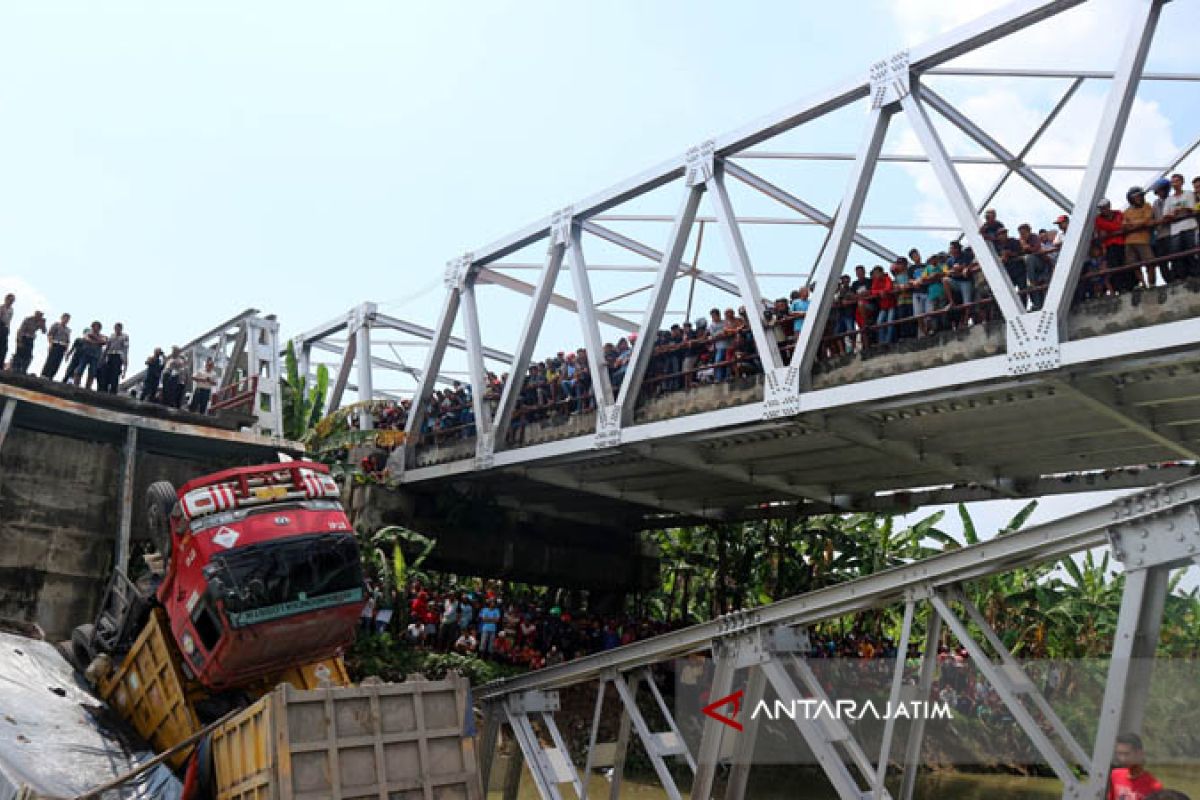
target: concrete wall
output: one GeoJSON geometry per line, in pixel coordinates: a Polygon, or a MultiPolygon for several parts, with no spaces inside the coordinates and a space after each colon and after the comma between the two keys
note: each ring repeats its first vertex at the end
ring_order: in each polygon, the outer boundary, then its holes
{"type": "MultiPolygon", "coordinates": [[[[122,446],[113,443],[12,427],[0,449],[0,616],[38,623],[51,639],[65,639],[76,625],[92,621],[114,562],[118,521],[118,495],[122,446]]],[[[177,486],[190,479],[238,463],[218,457],[189,458],[140,451],[136,462],[132,527],[131,570],[137,570],[147,533],[142,501],[147,485],[156,480],[170,480],[177,486]]]]}
{"type": "Polygon", "coordinates": [[[38,623],[51,637],[60,638],[94,614],[95,604],[112,563],[117,509],[115,488],[120,452],[115,445],[81,442],[15,428],[10,431],[0,455],[0,615],[38,623]]]}

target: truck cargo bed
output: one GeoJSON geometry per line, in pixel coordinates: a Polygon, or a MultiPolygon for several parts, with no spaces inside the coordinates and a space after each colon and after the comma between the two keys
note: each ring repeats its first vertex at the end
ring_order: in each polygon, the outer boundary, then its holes
{"type": "Polygon", "coordinates": [[[402,683],[302,691],[283,684],[213,732],[212,745],[218,800],[482,800],[473,740],[463,735],[470,710],[467,680],[453,677],[440,681],[413,680],[402,683]]]}

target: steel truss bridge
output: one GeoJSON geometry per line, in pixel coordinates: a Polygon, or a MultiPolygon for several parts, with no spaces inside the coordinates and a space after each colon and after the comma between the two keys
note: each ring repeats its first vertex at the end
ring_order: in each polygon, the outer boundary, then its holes
{"type": "MultiPolygon", "coordinates": [[[[1029,496],[1102,487],[1074,476],[1136,465],[1197,460],[1200,453],[1200,306],[1191,285],[1119,298],[1098,311],[1071,309],[1098,203],[1113,173],[1167,174],[1200,145],[1196,138],[1168,162],[1150,165],[1116,163],[1139,85],[1200,81],[1200,75],[1149,72],[1144,68],[1161,16],[1182,12],[1184,4],[1130,0],[1134,21],[1110,71],[957,67],[956,59],[1084,4],[1085,0],[1024,1],[918,47],[881,60],[866,74],[728,133],[451,262],[445,272],[446,295],[433,329],[390,318],[369,303],[295,339],[305,364],[319,351],[335,356],[335,407],[355,377],[360,398],[381,397],[380,370],[409,376],[415,412],[407,417],[407,443],[388,464],[403,490],[425,495],[466,484],[546,518],[587,520],[629,529],[639,526],[836,510],[908,508],[926,502],[1029,496]],[[883,355],[847,365],[817,363],[837,280],[855,251],[888,259],[893,252],[873,238],[874,229],[860,218],[879,165],[889,160],[928,163],[955,216],[953,226],[975,250],[1002,322],[973,326],[967,336],[905,355],[883,355]],[[815,288],[807,319],[790,354],[780,349],[759,314],[748,315],[762,378],[741,390],[719,385],[647,401],[612,386],[601,358],[604,331],[639,332],[623,386],[641,386],[674,291],[684,284],[727,295],[726,303],[760,309],[765,272],[755,269],[743,234],[761,218],[737,217],[730,194],[735,183],[796,213],[782,220],[823,226],[827,232],[807,281],[815,288]],[[523,441],[510,440],[522,381],[511,378],[494,404],[481,391],[487,370],[525,376],[551,308],[573,315],[589,361],[597,409],[559,425],[526,426],[523,441]],[[1025,181],[1055,208],[1074,213],[1042,306],[1031,311],[978,231],[979,213],[1009,179],[1025,181]],[[1013,152],[930,86],[944,76],[989,80],[1052,80],[1067,83],[1064,95],[1020,152],[1013,152]],[[1086,164],[1030,164],[1025,156],[1084,82],[1109,87],[1086,164]],[[756,158],[850,160],[840,204],[829,214],[745,166],[756,158]],[[602,246],[644,257],[653,283],[623,295],[649,295],[639,319],[592,295],[595,277],[619,266],[589,264],[584,252],[602,246]],[[764,149],[775,139],[847,109],[863,111],[866,121],[855,154],[778,152],[764,149]],[[476,436],[448,441],[421,434],[427,404],[437,385],[457,378],[472,385],[476,436]],[[511,315],[489,321],[477,295],[487,286],[526,295],[529,304],[512,354],[488,347],[484,322],[514,327],[511,315]],[[406,333],[427,345],[421,368],[379,353],[379,328],[406,333]],[[960,172],[972,162],[999,165],[1004,175],[984,198],[971,199],[960,172]],[[719,231],[731,277],[696,266],[704,225],[719,231]],[[661,250],[612,227],[622,219],[669,224],[661,250]],[[917,155],[883,153],[885,136],[904,117],[922,151],[917,155]],[[935,117],[986,152],[986,156],[952,156],[935,117]],[[1053,168],[1081,171],[1079,190],[1069,194],[1044,176],[1053,168]],[[673,194],[678,206],[672,215],[641,214],[647,202],[673,194]],[[466,367],[453,375],[444,371],[452,352],[466,367]],[[519,270],[537,271],[532,283],[512,277],[519,270]],[[522,262],[522,254],[540,249],[545,258],[522,262]],[[699,215],[706,195],[714,216],[699,215]]],[[[1148,471],[1122,484],[1149,485],[1164,475],[1148,471]]]]}
{"type": "MultiPolygon", "coordinates": [[[[966,648],[971,662],[1063,786],[1063,800],[1103,799],[1116,739],[1120,732],[1142,729],[1171,570],[1200,564],[1200,479],[1192,478],[1049,523],[887,571],[483,687],[476,695],[486,709],[480,749],[485,786],[496,762],[501,731],[506,725],[518,747],[506,766],[504,800],[516,798],[524,762],[542,799],[557,800],[570,789],[583,800],[592,769],[612,766],[611,799],[619,796],[626,753],[635,734],[669,798],[683,797],[667,762],[674,758],[688,766],[693,800],[713,798],[718,766],[728,766],[723,795],[728,800],[745,798],[760,721],[748,713],[765,697],[797,698],[834,704],[808,662],[807,625],[896,604],[904,607],[898,654],[908,654],[918,611],[927,613],[926,631],[916,671],[902,655],[893,661],[888,703],[930,702],[939,645],[948,636],[966,648]],[[972,581],[1056,559],[1109,544],[1126,576],[1096,735],[1090,747],[1071,730],[962,589],[972,581]],[[725,698],[739,687],[744,693],[741,733],[706,717],[698,749],[689,749],[678,721],[650,673],[652,666],[704,650],[711,652],[715,667],[709,699],[725,698]],[[585,765],[573,764],[559,727],[559,689],[590,682],[598,684],[585,765]],[[611,686],[616,695],[621,718],[616,742],[599,741],[600,721],[611,686]],[[662,730],[651,727],[658,714],[667,722],[662,730]]],[[[860,737],[869,721],[852,730],[843,722],[797,714],[795,728],[841,800],[913,798],[925,734],[924,720],[899,723],[894,716],[883,724],[880,750],[868,752],[860,737]]]]}

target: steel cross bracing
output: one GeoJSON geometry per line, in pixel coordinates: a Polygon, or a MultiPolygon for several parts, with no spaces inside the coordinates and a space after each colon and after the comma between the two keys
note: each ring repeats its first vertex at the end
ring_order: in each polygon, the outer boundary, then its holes
{"type": "MultiPolygon", "coordinates": [[[[711,799],[718,764],[731,764],[724,797],[731,800],[744,797],[754,746],[756,722],[743,713],[744,730],[736,734],[719,722],[705,719],[699,751],[692,753],[678,736],[679,727],[650,676],[650,666],[702,650],[710,650],[716,667],[708,697],[727,697],[739,676],[752,709],[768,685],[780,696],[829,699],[807,662],[806,626],[870,609],[902,603],[905,614],[897,653],[907,653],[917,609],[928,610],[925,642],[915,677],[903,657],[895,659],[890,698],[928,702],[943,629],[969,651],[970,659],[1063,785],[1063,800],[1101,800],[1118,733],[1141,730],[1170,571],[1200,564],[1200,480],[1195,478],[1134,495],[1061,519],[846,583],[482,687],[475,696],[484,703],[486,723],[482,754],[485,786],[502,724],[512,725],[521,756],[510,761],[510,769],[520,771],[522,756],[542,798],[559,798],[559,785],[572,784],[580,798],[593,768],[613,764],[613,797],[619,790],[624,755],[632,732],[643,744],[669,797],[682,797],[664,759],[681,757],[693,775],[691,799],[711,799]],[[1090,749],[1073,735],[961,588],[970,581],[1054,560],[1108,544],[1126,576],[1097,733],[1090,749]],[[598,692],[585,769],[578,773],[562,745],[555,719],[559,688],[596,681],[598,692]],[[615,744],[597,741],[601,711],[609,685],[615,686],[622,711],[620,734],[615,744]],[[636,701],[637,685],[646,682],[669,730],[651,731],[636,701]],[[546,752],[533,729],[533,722],[546,727],[555,746],[546,752]]],[[[914,720],[901,740],[894,717],[885,724],[880,753],[868,753],[844,723],[796,716],[797,729],[841,799],[913,798],[924,725],[914,720]],[[894,796],[885,784],[890,764],[901,767],[900,789],[894,796]]]]}
{"type": "MultiPolygon", "coordinates": [[[[263,316],[257,308],[247,310],[179,346],[190,374],[203,368],[208,358],[213,359],[219,391],[244,381],[254,388],[255,396],[250,404],[256,420],[254,428],[257,432],[282,436],[282,396],[280,387],[279,334],[279,324],[274,315],[263,316]]],[[[141,389],[145,373],[145,369],[131,375],[119,385],[122,392],[141,389]]],[[[171,351],[164,346],[165,353],[169,356],[171,351]]]]}
{"type": "MultiPolygon", "coordinates": [[[[313,353],[326,353],[336,357],[331,369],[331,391],[327,401],[327,412],[333,412],[341,406],[347,389],[357,392],[360,403],[377,399],[402,400],[404,390],[377,386],[383,377],[406,376],[415,384],[420,382],[424,374],[420,369],[407,363],[397,348],[402,345],[428,349],[430,342],[437,339],[436,332],[424,326],[380,312],[376,304],[368,302],[356,306],[341,316],[292,338],[300,375],[309,377],[310,386],[316,362],[313,353]],[[383,342],[375,338],[375,331],[389,331],[406,339],[399,342],[383,342]],[[390,350],[390,357],[375,355],[381,346],[390,350]]],[[[482,347],[481,352],[484,357],[498,364],[508,364],[513,357],[493,348],[482,347]]],[[[440,372],[433,376],[434,381],[447,385],[457,380],[469,381],[466,374],[447,375],[440,372]]],[[[451,336],[446,339],[446,346],[466,350],[468,345],[461,339],[451,336]]],[[[370,426],[372,422],[370,415],[361,415],[359,425],[370,426]]]]}
{"type": "Polygon", "coordinates": [[[1084,335],[1073,333],[1069,312],[1097,202],[1114,170],[1167,173],[1200,145],[1200,137],[1168,164],[1118,164],[1115,159],[1140,82],[1197,82],[1200,74],[1146,72],[1146,62],[1164,0],[1129,0],[1130,24],[1115,65],[1109,70],[972,69],[955,66],[955,59],[1090,0],[1021,0],[928,43],[879,61],[868,74],[808,98],[739,129],[706,141],[676,158],[552,214],[536,223],[451,262],[446,271],[447,291],[408,418],[406,442],[388,462],[393,478],[412,487],[471,476],[510,493],[514,503],[540,485],[570,504],[621,500],[621,511],[680,519],[689,505],[694,518],[737,518],[754,507],[769,515],[775,504],[803,500],[809,510],[879,507],[883,491],[950,487],[974,497],[981,487],[992,497],[1018,496],[1055,475],[1195,457],[1200,439],[1176,404],[1197,394],[1188,382],[1131,406],[1119,400],[1127,370],[1200,369],[1200,320],[1190,313],[1146,327],[1084,335]],[[894,251],[873,238],[874,229],[907,227],[863,223],[862,211],[879,163],[913,160],[929,164],[956,218],[942,230],[959,234],[973,247],[1005,327],[991,352],[948,366],[931,366],[843,383],[816,381],[813,371],[837,283],[854,251],[890,259],[894,251]],[[822,225],[828,233],[814,265],[797,269],[796,282],[813,286],[813,298],[795,346],[781,352],[757,313],[747,314],[763,381],[755,396],[673,415],[641,418],[639,391],[612,387],[601,359],[601,325],[619,332],[639,331],[623,386],[640,387],[679,277],[729,295],[729,305],[761,308],[760,278],[745,241],[746,227],[756,222],[822,225]],[[468,379],[478,388],[487,337],[474,292],[484,283],[510,288],[531,298],[508,370],[511,377],[494,407],[474,390],[478,435],[461,447],[421,446],[424,416],[457,321],[464,332],[468,379]],[[509,440],[521,387],[551,305],[575,312],[596,385],[588,425],[519,445],[509,440]],[[978,230],[978,213],[1009,181],[1025,181],[1057,209],[1074,210],[1067,238],[1041,307],[1030,311],[978,230]],[[939,397],[932,414],[966,403],[988,403],[1012,389],[1035,394],[1061,389],[1051,415],[1102,425],[1123,444],[1106,450],[1093,438],[1060,435],[1048,418],[1037,449],[1013,439],[1012,449],[1024,448],[1025,462],[987,442],[927,429],[898,433],[886,418],[920,413],[925,398],[939,397]],[[929,84],[945,76],[1044,78],[1068,82],[1037,131],[1011,150],[929,84]],[[1082,84],[1103,80],[1109,88],[1087,163],[1028,163],[1027,156],[1082,84]],[[825,210],[748,166],[763,157],[852,160],[838,207],[825,210]],[[864,129],[855,154],[775,152],[765,149],[774,137],[856,104],[867,108],[864,129]],[[852,465],[814,471],[811,465],[838,448],[874,450],[901,470],[855,480],[852,465]],[[738,217],[729,178],[796,214],[782,218],[738,217]],[[998,164],[1004,170],[985,198],[970,198],[958,168],[964,163],[998,164]],[[607,299],[594,294],[595,275],[621,270],[647,273],[652,281],[607,299]],[[914,156],[883,153],[884,138],[899,115],[906,118],[922,151],[914,156]],[[660,190],[679,192],[671,215],[625,214],[622,205],[660,190]],[[668,222],[666,245],[652,246],[611,226],[624,220],[668,222]],[[727,266],[719,272],[700,267],[699,252],[705,226],[722,243],[727,266]],[[812,442],[812,453],[765,455],[750,444],[771,437],[812,442]],[[616,248],[647,260],[643,265],[589,264],[587,249],[616,248]],[[951,126],[981,148],[985,156],[951,155],[938,129],[951,126]],[[646,297],[640,318],[613,314],[612,300],[646,297]],[[1052,180],[1064,170],[1083,170],[1080,190],[1067,191],[1052,180]],[[519,258],[528,247],[545,245],[540,266],[519,258]],[[573,298],[557,294],[561,271],[569,271],[573,298]],[[726,477],[717,497],[698,476],[726,477]],[[510,277],[509,270],[538,270],[531,283],[510,277]],[[693,253],[689,245],[697,227],[701,232],[693,253]],[[687,494],[688,483],[706,494],[687,494]]]}

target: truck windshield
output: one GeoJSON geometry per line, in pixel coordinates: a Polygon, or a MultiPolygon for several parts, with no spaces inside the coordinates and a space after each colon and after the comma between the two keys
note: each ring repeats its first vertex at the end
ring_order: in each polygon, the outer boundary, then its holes
{"type": "Polygon", "coordinates": [[[231,626],[238,628],[319,609],[364,600],[363,578],[358,546],[351,534],[317,534],[247,546],[216,555],[204,569],[212,599],[222,601],[231,626]]]}

